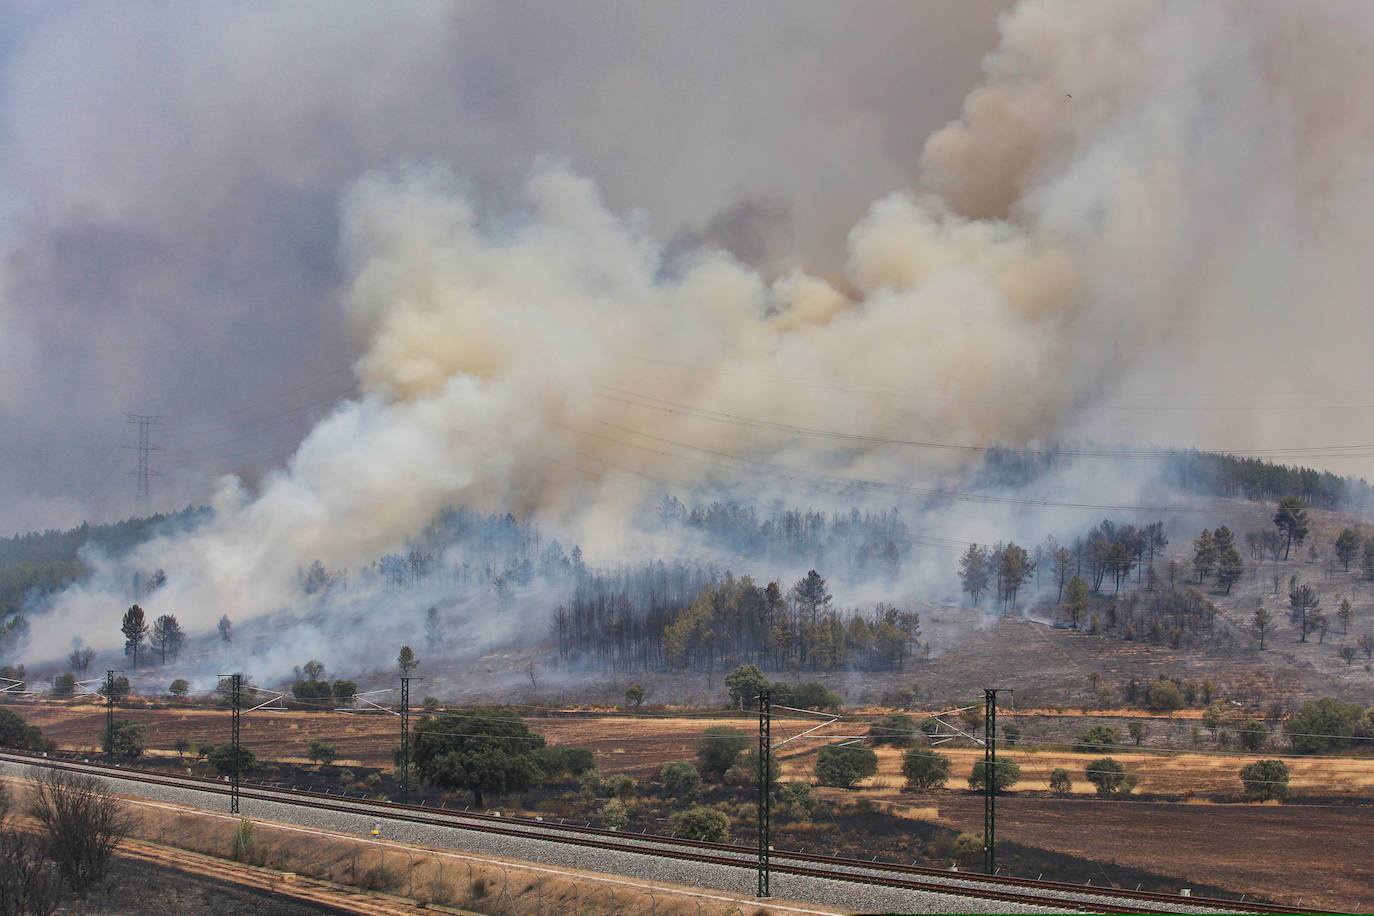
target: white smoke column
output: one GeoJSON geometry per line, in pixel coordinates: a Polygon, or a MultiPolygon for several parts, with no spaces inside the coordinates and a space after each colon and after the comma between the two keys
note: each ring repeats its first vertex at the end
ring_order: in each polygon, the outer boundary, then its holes
{"type": "MultiPolygon", "coordinates": [[[[197,629],[210,627],[227,602],[241,619],[294,601],[297,570],[317,558],[334,568],[363,564],[415,532],[443,505],[532,513],[573,529],[593,559],[620,544],[645,487],[739,484],[767,494],[749,461],[777,462],[802,471],[896,481],[927,480],[951,460],[862,440],[834,444],[692,415],[683,405],[854,434],[953,443],[1036,443],[1077,431],[1096,438],[1230,436],[1337,435],[1330,414],[1294,417],[1291,430],[1259,427],[1250,413],[1141,415],[1084,410],[1120,394],[1149,394],[1164,378],[1193,392],[1250,383],[1372,387],[1367,359],[1374,260],[1362,256],[1374,192],[1370,154],[1374,115],[1359,95],[1374,66],[1358,53],[1374,18],[1364,7],[1121,2],[1081,5],[1026,2],[1003,22],[1003,46],[987,61],[988,83],[969,96],[964,119],[932,137],[923,156],[924,189],[879,200],[851,234],[845,287],[798,272],[770,279],[714,251],[670,263],[639,217],[612,214],[591,182],[558,165],[539,167],[528,182],[528,213],[484,218],[446,169],[415,169],[363,178],[342,205],[347,314],[368,345],[356,368],[364,395],[319,426],[285,468],[252,496],[228,482],[216,503],[217,519],[198,536],[148,545],[134,563],[168,570],[167,601],[197,629]],[[1299,340],[1323,358],[1293,358],[1299,340]]],[[[119,603],[97,586],[65,599],[72,613],[119,603]]]]}

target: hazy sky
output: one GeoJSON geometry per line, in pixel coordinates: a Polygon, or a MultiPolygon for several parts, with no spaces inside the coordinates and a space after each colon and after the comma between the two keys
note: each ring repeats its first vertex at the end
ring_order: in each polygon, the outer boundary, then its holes
{"type": "Polygon", "coordinates": [[[205,501],[214,476],[234,471],[250,478],[282,462],[309,427],[355,387],[350,366],[361,350],[341,312],[340,203],[348,188],[372,171],[440,162],[467,184],[469,197],[494,214],[505,210],[537,164],[556,160],[595,180],[614,213],[638,216],[670,250],[714,243],[771,273],[799,264],[826,277],[841,273],[846,235],[873,199],[916,182],[924,138],[956,116],[996,38],[1001,2],[618,2],[544,3],[200,2],[192,3],[8,2],[0,16],[0,533],[125,516],[133,511],[136,427],[124,423],[124,411],[165,417],[154,433],[152,509],[205,501]]]}

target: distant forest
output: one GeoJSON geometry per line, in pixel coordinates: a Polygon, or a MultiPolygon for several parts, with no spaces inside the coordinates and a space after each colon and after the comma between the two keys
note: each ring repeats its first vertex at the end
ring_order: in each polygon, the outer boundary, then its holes
{"type": "MultiPolygon", "coordinates": [[[[1201,495],[1275,502],[1286,496],[1297,496],[1307,506],[1325,509],[1358,508],[1374,505],[1374,489],[1367,481],[1308,468],[1273,464],[1256,458],[1242,458],[1227,454],[1190,450],[1164,451],[1156,457],[1128,459],[1137,463],[1163,462],[1162,482],[1183,491],[1201,495]]],[[[1087,449],[1049,447],[1041,450],[994,448],[986,453],[978,481],[982,484],[1021,487],[1078,459],[1087,449]]],[[[1111,456],[1112,449],[1090,449],[1095,456],[1111,456]]]]}
{"type": "Polygon", "coordinates": [[[78,554],[87,544],[96,546],[113,556],[121,556],[149,538],[163,526],[189,528],[208,516],[209,509],[189,507],[176,513],[160,514],[102,525],[85,524],[65,531],[49,530],[0,539],[0,621],[18,613],[31,595],[40,596],[59,590],[84,575],[86,570],[78,554]]]}

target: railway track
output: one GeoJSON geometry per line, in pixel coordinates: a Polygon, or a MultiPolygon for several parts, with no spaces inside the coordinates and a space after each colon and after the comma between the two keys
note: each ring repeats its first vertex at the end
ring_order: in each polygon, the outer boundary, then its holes
{"type": "MultiPolygon", "coordinates": [[[[1195,912],[1300,913],[1321,912],[1306,908],[1071,884],[1022,878],[996,876],[775,850],[771,857],[771,873],[989,900],[1052,909],[1127,913],[1150,912],[1195,912]]],[[[751,870],[757,867],[757,852],[753,846],[700,842],[646,834],[630,834],[582,825],[423,806],[397,804],[270,785],[243,784],[240,798],[316,810],[366,816],[379,820],[454,829],[624,853],[751,870]]],[[[49,767],[138,783],[223,796],[232,791],[224,781],[205,777],[187,777],[26,753],[0,752],[0,762],[49,767]]]]}

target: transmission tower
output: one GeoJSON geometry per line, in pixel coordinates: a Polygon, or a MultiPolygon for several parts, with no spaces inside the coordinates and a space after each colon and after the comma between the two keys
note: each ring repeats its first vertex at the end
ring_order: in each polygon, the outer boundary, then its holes
{"type": "Polygon", "coordinates": [[[149,453],[162,448],[151,443],[151,426],[162,425],[162,416],[140,415],[126,412],[126,422],[139,425],[138,445],[122,447],[128,450],[138,450],[138,468],[130,473],[137,478],[136,502],[140,510],[146,510],[150,494],[149,481],[151,477],[158,476],[158,472],[149,469],[149,453]]]}

